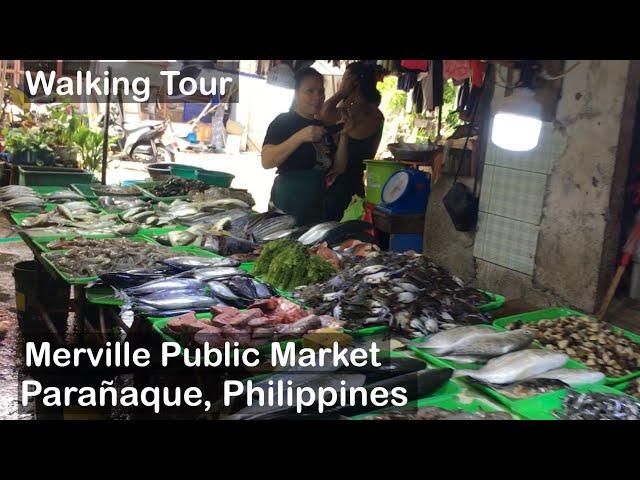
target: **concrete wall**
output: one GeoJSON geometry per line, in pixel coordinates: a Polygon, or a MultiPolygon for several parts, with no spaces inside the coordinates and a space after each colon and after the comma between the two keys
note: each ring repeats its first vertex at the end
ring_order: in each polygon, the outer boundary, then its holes
{"type": "MultiPolygon", "coordinates": [[[[619,239],[621,204],[629,158],[631,132],[640,86],[637,62],[624,60],[582,60],[578,66],[564,78],[561,98],[558,104],[555,129],[567,139],[567,148],[555,161],[546,189],[533,277],[479,260],[470,259],[473,241],[470,235],[454,231],[444,207],[433,203],[442,201],[437,184],[426,216],[426,252],[462,277],[472,278],[479,287],[498,292],[510,298],[526,298],[528,302],[542,306],[562,304],[594,312],[610,279],[615,263],[619,239]]],[[[492,108],[497,107],[504,95],[504,88],[495,87],[492,108]]],[[[440,184],[445,194],[451,183],[450,179],[440,184]]],[[[566,66],[576,63],[568,59],[566,66]]]]}

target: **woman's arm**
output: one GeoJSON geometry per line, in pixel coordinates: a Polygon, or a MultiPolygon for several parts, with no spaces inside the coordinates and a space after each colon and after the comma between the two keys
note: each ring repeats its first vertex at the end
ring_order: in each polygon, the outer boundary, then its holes
{"type": "Polygon", "coordinates": [[[327,100],[325,102],[322,107],[320,112],[316,117],[326,125],[331,125],[337,123],[340,119],[340,115],[337,108],[338,103],[344,99],[345,95],[340,91],[339,91],[327,100]]]}
{"type": "Polygon", "coordinates": [[[326,131],[323,127],[313,125],[303,128],[294,134],[282,143],[275,145],[268,144],[263,146],[261,154],[262,167],[266,169],[276,168],[286,161],[293,152],[302,144],[306,142],[317,142],[321,140],[326,131]]]}
{"type": "Polygon", "coordinates": [[[343,130],[340,134],[334,164],[331,171],[337,175],[343,174],[346,171],[348,163],[348,131],[346,134],[343,130]]]}

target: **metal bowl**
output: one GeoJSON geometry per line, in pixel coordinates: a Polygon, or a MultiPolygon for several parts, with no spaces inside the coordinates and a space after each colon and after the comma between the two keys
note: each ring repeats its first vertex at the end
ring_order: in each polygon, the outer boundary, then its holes
{"type": "Polygon", "coordinates": [[[395,160],[402,160],[422,162],[427,162],[432,160],[435,153],[441,149],[437,146],[426,144],[418,144],[399,142],[401,143],[393,143],[388,145],[388,149],[393,155],[395,160]]]}

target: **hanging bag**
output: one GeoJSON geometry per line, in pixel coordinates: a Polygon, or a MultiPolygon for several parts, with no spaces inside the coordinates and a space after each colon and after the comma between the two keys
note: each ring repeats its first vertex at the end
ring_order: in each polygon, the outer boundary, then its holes
{"type": "MultiPolygon", "coordinates": [[[[469,139],[472,133],[479,101],[474,104],[471,120],[463,149],[462,156],[455,175],[453,185],[443,199],[443,203],[449,215],[456,230],[465,232],[470,231],[475,227],[478,218],[479,200],[476,196],[478,166],[476,165],[474,169],[474,179],[473,190],[457,180],[464,161],[469,139]]],[[[488,67],[481,88],[481,93],[484,93],[484,89],[488,73],[488,67]]]]}

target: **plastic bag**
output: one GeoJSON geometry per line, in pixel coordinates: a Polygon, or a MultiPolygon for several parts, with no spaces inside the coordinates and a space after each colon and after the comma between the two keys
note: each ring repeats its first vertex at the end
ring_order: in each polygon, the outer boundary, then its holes
{"type": "Polygon", "coordinates": [[[356,195],[354,195],[348,207],[345,210],[341,222],[345,222],[351,220],[362,220],[366,214],[364,203],[364,199],[356,195]]]}

